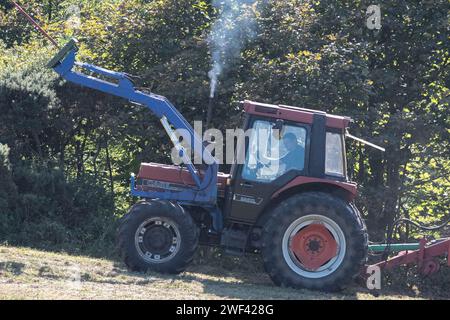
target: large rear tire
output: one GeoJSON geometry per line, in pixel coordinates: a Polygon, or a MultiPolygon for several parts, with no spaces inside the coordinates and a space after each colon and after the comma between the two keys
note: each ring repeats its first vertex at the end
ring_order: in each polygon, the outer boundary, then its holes
{"type": "Polygon", "coordinates": [[[151,270],[163,273],[179,273],[183,271],[192,260],[197,247],[199,234],[198,229],[191,217],[180,205],[168,201],[156,200],[137,202],[123,218],[118,231],[118,243],[119,251],[125,263],[130,270],[135,271],[144,271],[151,270]]]}
{"type": "Polygon", "coordinates": [[[291,196],[275,207],[263,228],[262,243],[262,254],[265,268],[276,285],[326,291],[333,291],[340,290],[358,276],[366,260],[368,244],[366,227],[358,211],[354,206],[326,193],[316,192],[310,192],[291,196]]]}

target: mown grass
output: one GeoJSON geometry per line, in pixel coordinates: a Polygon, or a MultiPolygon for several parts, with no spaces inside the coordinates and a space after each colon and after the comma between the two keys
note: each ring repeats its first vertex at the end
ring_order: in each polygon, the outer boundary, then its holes
{"type": "Polygon", "coordinates": [[[418,292],[410,291],[406,294],[387,291],[376,297],[363,288],[356,286],[335,294],[275,287],[252,256],[241,259],[227,259],[205,264],[206,257],[202,254],[187,271],[179,275],[164,275],[150,272],[145,274],[129,272],[122,263],[110,260],[42,251],[21,247],[0,246],[0,299],[411,299],[430,298],[421,296],[418,292]]]}

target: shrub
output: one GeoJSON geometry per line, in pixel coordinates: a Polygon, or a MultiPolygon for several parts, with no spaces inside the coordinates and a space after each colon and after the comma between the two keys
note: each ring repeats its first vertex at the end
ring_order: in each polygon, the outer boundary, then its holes
{"type": "Polygon", "coordinates": [[[113,254],[114,234],[116,220],[113,198],[109,191],[95,183],[92,178],[86,177],[75,180],[68,180],[61,170],[40,165],[26,163],[22,163],[14,169],[11,182],[17,191],[11,194],[4,192],[0,193],[0,204],[4,208],[0,220],[0,241],[5,241],[11,244],[35,247],[46,249],[54,249],[77,253],[84,253],[99,256],[109,256],[113,254]]]}

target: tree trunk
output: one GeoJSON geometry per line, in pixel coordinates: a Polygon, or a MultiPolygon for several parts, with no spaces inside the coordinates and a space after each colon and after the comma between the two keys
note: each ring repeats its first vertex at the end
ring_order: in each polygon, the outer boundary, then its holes
{"type": "Polygon", "coordinates": [[[367,184],[366,197],[367,201],[368,223],[368,229],[372,237],[378,241],[383,239],[384,235],[384,228],[380,222],[380,218],[383,211],[384,195],[384,180],[383,176],[385,168],[384,167],[382,156],[379,152],[370,152],[369,159],[369,165],[371,174],[368,179],[367,184]]]}
{"type": "Polygon", "coordinates": [[[114,195],[114,189],[113,174],[112,170],[111,161],[110,157],[108,140],[106,140],[106,164],[109,172],[110,188],[112,195],[114,195]]]}
{"type": "Polygon", "coordinates": [[[398,146],[394,146],[393,150],[388,151],[388,155],[389,154],[395,155],[395,157],[387,157],[386,160],[387,175],[386,180],[385,200],[381,222],[381,226],[385,230],[391,230],[393,222],[398,217],[399,209],[398,205],[399,201],[400,189],[400,181],[401,153],[398,146]]]}

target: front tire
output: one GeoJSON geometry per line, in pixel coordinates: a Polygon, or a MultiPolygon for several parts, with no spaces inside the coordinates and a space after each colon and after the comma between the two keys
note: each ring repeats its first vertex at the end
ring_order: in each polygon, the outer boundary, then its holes
{"type": "Polygon", "coordinates": [[[124,217],[118,231],[118,243],[119,251],[125,263],[130,270],[135,271],[144,271],[151,270],[163,273],[179,273],[183,271],[192,260],[196,249],[198,245],[198,238],[199,234],[198,229],[191,217],[180,205],[168,201],[154,200],[136,203],[124,217]]]}
{"type": "Polygon", "coordinates": [[[265,268],[276,285],[326,291],[333,291],[340,290],[358,276],[366,260],[368,243],[366,227],[358,212],[354,206],[345,202],[326,193],[316,192],[309,192],[292,196],[279,204],[273,211],[263,228],[262,245],[262,254],[265,268]]]}

